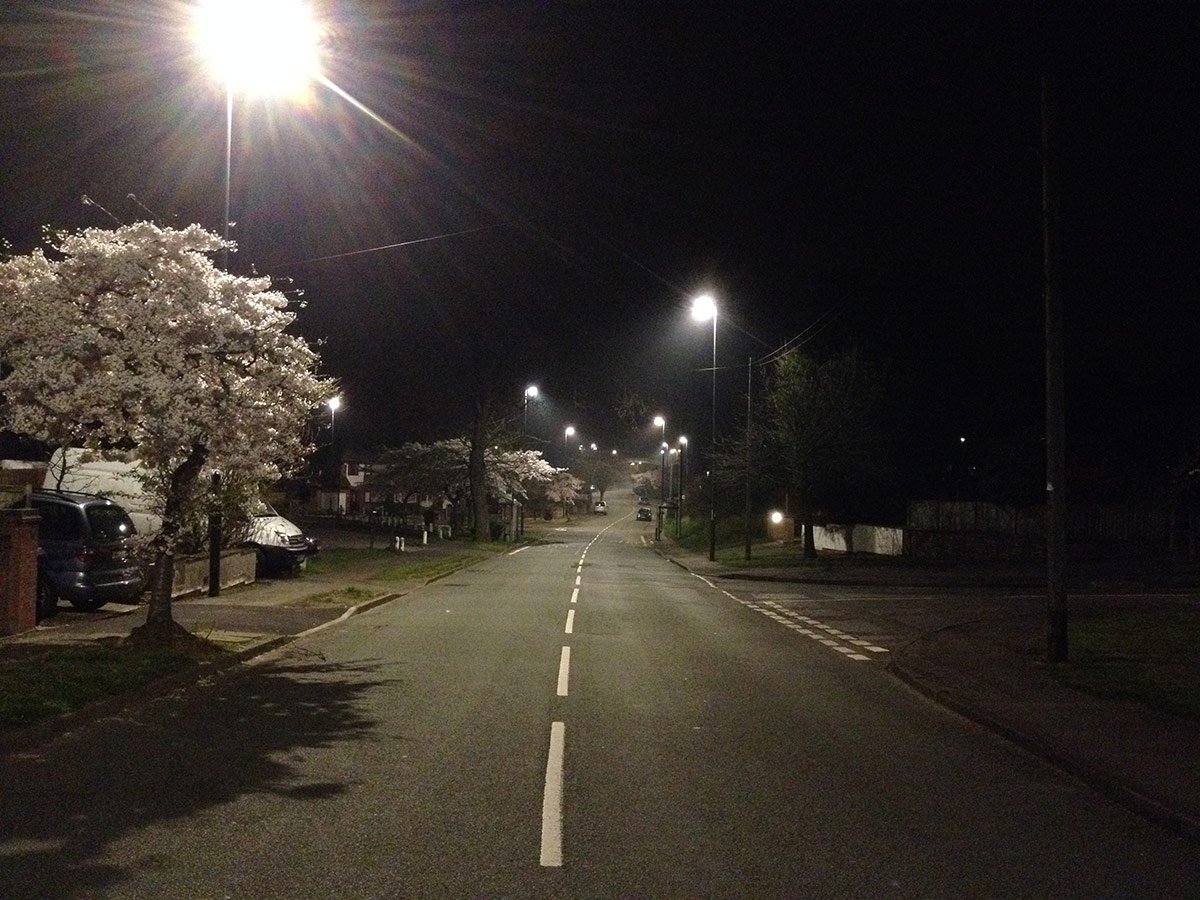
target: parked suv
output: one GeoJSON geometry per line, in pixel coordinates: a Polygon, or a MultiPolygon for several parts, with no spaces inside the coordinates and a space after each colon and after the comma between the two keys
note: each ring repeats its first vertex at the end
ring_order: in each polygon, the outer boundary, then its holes
{"type": "Polygon", "coordinates": [[[31,493],[30,504],[39,513],[38,586],[38,616],[44,618],[55,614],[59,597],[66,598],[77,610],[92,611],[111,601],[136,602],[145,587],[145,574],[133,555],[134,526],[125,510],[113,501],[94,495],[75,492],[42,490],[31,493]]]}

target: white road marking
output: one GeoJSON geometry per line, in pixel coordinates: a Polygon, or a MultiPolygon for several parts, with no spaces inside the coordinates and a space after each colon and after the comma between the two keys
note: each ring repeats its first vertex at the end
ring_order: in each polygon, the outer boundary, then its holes
{"type": "Polygon", "coordinates": [[[565,724],[560,721],[552,722],[543,796],[540,863],[544,867],[561,867],[563,863],[562,839],[563,785],[563,769],[565,738],[565,724]]]}
{"type": "Polygon", "coordinates": [[[570,602],[573,604],[577,602],[578,597],[579,593],[579,588],[577,587],[573,589],[573,590],[570,602]]]}
{"type": "Polygon", "coordinates": [[[724,589],[719,588],[707,578],[696,573],[690,573],[725,596],[798,633],[813,639],[851,659],[859,661],[868,661],[872,658],[857,651],[858,646],[874,653],[888,653],[887,649],[855,637],[845,632],[798,613],[773,600],[767,599],[745,600],[724,589]],[[845,646],[838,640],[855,646],[845,646]],[[798,622],[812,627],[807,629],[798,622]]]}
{"type": "Polygon", "coordinates": [[[525,550],[529,549],[530,545],[526,545],[510,552],[506,555],[514,555],[525,550]]]}
{"type": "Polygon", "coordinates": [[[581,575],[577,575],[576,579],[575,580],[575,586],[579,586],[581,583],[581,575]]]}
{"type": "Polygon", "coordinates": [[[564,646],[561,651],[557,685],[557,696],[563,697],[568,696],[568,687],[570,660],[570,646],[564,646]]]}
{"type": "Polygon", "coordinates": [[[582,566],[582,561],[581,561],[577,568],[577,573],[581,573],[583,565],[582,566]]]}
{"type": "Polygon", "coordinates": [[[568,610],[565,628],[565,633],[570,635],[573,631],[573,622],[575,611],[575,609],[568,610]]]}

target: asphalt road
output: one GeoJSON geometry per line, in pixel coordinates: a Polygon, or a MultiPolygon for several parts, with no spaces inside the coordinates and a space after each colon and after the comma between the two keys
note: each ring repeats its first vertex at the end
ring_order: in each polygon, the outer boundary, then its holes
{"type": "Polygon", "coordinates": [[[608,517],[584,517],[546,543],[501,556],[304,639],[238,673],[97,722],[9,764],[0,775],[0,892],[6,897],[1147,897],[1195,896],[1200,849],[1153,826],[1015,748],[915,695],[886,674],[881,661],[941,596],[904,603],[828,588],[813,596],[752,583],[712,586],[653,554],[642,538],[652,532],[617,498],[608,517]]]}

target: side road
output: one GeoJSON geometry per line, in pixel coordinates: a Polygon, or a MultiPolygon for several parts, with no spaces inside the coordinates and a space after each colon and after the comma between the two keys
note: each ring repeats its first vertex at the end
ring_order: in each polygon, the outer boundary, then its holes
{"type": "MultiPolygon", "coordinates": [[[[1196,773],[1200,756],[1200,720],[1156,711],[1138,702],[1103,697],[1063,685],[1029,651],[1030,635],[1044,632],[1044,619],[1023,615],[982,614],[967,603],[953,621],[917,637],[893,654],[889,666],[891,673],[929,698],[1000,734],[1086,782],[1122,804],[1190,839],[1200,841],[1200,780],[1196,773]]],[[[684,568],[710,578],[732,578],[781,582],[945,588],[1040,586],[1033,571],[1016,567],[968,570],[850,564],[811,569],[785,567],[738,570],[735,565],[709,562],[706,555],[688,551],[671,542],[663,542],[657,552],[684,568]]],[[[1100,600],[1072,591],[1072,610],[1083,612],[1100,600]]],[[[1135,592],[1128,602],[1139,602],[1135,592]]]]}

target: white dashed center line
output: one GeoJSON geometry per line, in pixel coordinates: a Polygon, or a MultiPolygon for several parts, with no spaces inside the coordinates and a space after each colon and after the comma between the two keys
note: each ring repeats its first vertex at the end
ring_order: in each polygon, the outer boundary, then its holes
{"type": "Polygon", "coordinates": [[[564,646],[561,651],[557,685],[557,696],[564,697],[568,695],[568,686],[570,662],[570,646],[564,646]]]}
{"type": "Polygon", "coordinates": [[[568,611],[565,627],[565,633],[570,635],[573,631],[573,623],[575,612],[574,608],[568,611]]]}
{"type": "Polygon", "coordinates": [[[565,741],[565,724],[560,721],[552,722],[543,798],[540,864],[545,867],[561,867],[563,863],[562,847],[563,775],[563,764],[565,741]]]}

